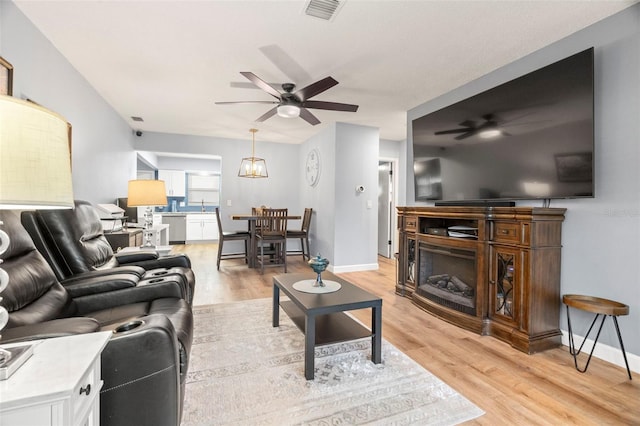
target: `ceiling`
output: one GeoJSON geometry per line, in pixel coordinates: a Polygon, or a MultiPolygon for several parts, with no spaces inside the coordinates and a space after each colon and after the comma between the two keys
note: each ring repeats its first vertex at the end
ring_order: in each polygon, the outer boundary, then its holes
{"type": "Polygon", "coordinates": [[[330,22],[304,15],[305,0],[250,1],[246,0],[161,1],[15,0],[16,5],[135,130],[244,139],[250,139],[249,128],[258,127],[257,140],[300,144],[329,124],[337,121],[380,128],[381,139],[400,140],[406,139],[406,111],[541,48],[629,6],[638,1],[559,1],[494,1],[346,0],[330,22]],[[313,127],[300,118],[273,117],[259,124],[253,121],[273,107],[269,105],[214,105],[218,101],[275,100],[268,94],[254,87],[241,74],[248,70],[269,83],[293,82],[300,88],[330,75],[340,83],[312,99],[360,105],[357,113],[311,110],[322,123],[313,127]],[[143,122],[132,121],[131,116],[143,117],[143,122]]]}

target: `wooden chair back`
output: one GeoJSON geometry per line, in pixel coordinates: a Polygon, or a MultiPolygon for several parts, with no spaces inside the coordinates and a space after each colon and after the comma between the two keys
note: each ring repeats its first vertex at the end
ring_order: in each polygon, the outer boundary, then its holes
{"type": "Polygon", "coordinates": [[[267,208],[262,210],[262,218],[258,222],[257,232],[263,237],[276,237],[280,236],[286,239],[287,220],[288,212],[288,208],[277,209],[267,208]]]}
{"type": "Polygon", "coordinates": [[[310,227],[312,217],[312,213],[313,209],[311,208],[305,208],[304,214],[303,217],[301,230],[304,232],[308,232],[310,227]]]}
{"type": "Polygon", "coordinates": [[[217,223],[220,239],[221,237],[222,239],[223,233],[224,235],[220,216],[219,207],[216,207],[215,210],[217,223]]]}

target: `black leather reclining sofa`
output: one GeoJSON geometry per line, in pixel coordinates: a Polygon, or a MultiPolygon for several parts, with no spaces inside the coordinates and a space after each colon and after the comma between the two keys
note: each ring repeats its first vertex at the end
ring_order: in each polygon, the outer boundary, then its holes
{"type": "Polygon", "coordinates": [[[159,284],[168,281],[179,282],[183,293],[182,297],[191,304],[193,299],[195,279],[189,258],[183,254],[160,257],[155,250],[145,250],[135,253],[114,253],[104,234],[101,221],[93,205],[86,201],[76,200],[74,209],[43,210],[22,212],[21,217],[22,223],[31,236],[37,248],[48,262],[59,280],[74,297],[84,295],[91,291],[85,287],[78,288],[77,280],[89,275],[94,276],[119,274],[120,281],[111,280],[111,288],[135,287],[139,285],[159,284]]]}
{"type": "MultiPolygon", "coordinates": [[[[10,244],[3,256],[2,268],[9,274],[9,284],[2,294],[1,304],[9,313],[9,319],[0,339],[0,344],[99,331],[113,331],[101,357],[103,386],[100,396],[100,417],[102,426],[159,425],[176,426],[180,423],[188,358],[193,337],[193,317],[190,304],[183,296],[180,286],[173,285],[143,286],[91,294],[91,298],[73,297],[60,283],[49,265],[35,246],[16,213],[9,211],[0,211],[0,221],[4,222],[2,229],[10,236],[10,244]]],[[[105,289],[109,282],[108,276],[87,274],[83,279],[78,279],[78,285],[105,289]]]]}

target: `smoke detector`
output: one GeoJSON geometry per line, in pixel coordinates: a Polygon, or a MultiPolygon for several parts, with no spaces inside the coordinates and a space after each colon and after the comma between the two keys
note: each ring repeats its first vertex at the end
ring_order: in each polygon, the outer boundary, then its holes
{"type": "Polygon", "coordinates": [[[305,15],[329,21],[333,20],[346,1],[347,0],[306,0],[303,11],[305,15]]]}

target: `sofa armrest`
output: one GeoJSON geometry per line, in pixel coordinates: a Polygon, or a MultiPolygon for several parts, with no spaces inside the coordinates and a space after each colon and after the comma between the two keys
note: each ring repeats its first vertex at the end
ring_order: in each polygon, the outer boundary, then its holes
{"type": "Polygon", "coordinates": [[[138,251],[126,252],[118,252],[114,254],[117,261],[120,265],[133,264],[137,262],[158,259],[159,255],[157,251],[152,249],[142,249],[138,251]]]}
{"type": "Polygon", "coordinates": [[[75,309],[75,315],[85,315],[119,306],[144,302],[150,302],[157,299],[168,298],[174,298],[181,299],[184,297],[183,292],[183,285],[180,277],[166,276],[150,280],[144,280],[134,287],[130,287],[102,293],[89,294],[84,296],[74,298],[73,302],[75,309]]]}
{"type": "Polygon", "coordinates": [[[0,342],[4,344],[17,342],[21,342],[79,334],[94,332],[100,330],[100,325],[95,319],[86,317],[74,317],[54,320],[10,328],[2,330],[2,334],[0,342]]]}
{"type": "Polygon", "coordinates": [[[123,274],[96,275],[86,274],[82,279],[78,278],[73,278],[61,281],[62,284],[73,299],[80,297],[123,289],[135,287],[139,281],[139,277],[136,275],[121,273],[123,274]]]}
{"type": "Polygon", "coordinates": [[[140,326],[120,332],[114,329],[114,334],[102,353],[101,360],[101,373],[104,384],[100,394],[100,410],[101,424],[124,425],[179,425],[185,388],[180,384],[179,346],[173,326],[165,315],[147,315],[132,321],[140,326]]]}
{"type": "MultiPolygon", "coordinates": [[[[174,254],[176,255],[171,255],[159,257],[156,259],[142,260],[138,260],[127,264],[136,265],[141,267],[146,270],[162,268],[171,268],[176,267],[191,268],[191,264],[190,260],[188,256],[184,254],[174,254]]],[[[117,260],[120,262],[120,259],[117,260]]]]}
{"type": "Polygon", "coordinates": [[[126,265],[124,266],[120,266],[117,268],[103,269],[99,269],[86,272],[80,273],[75,274],[63,280],[64,284],[71,284],[78,280],[82,281],[94,277],[100,277],[112,275],[117,274],[129,274],[140,277],[140,278],[145,275],[146,271],[145,269],[139,266],[133,265],[126,265]]]}

